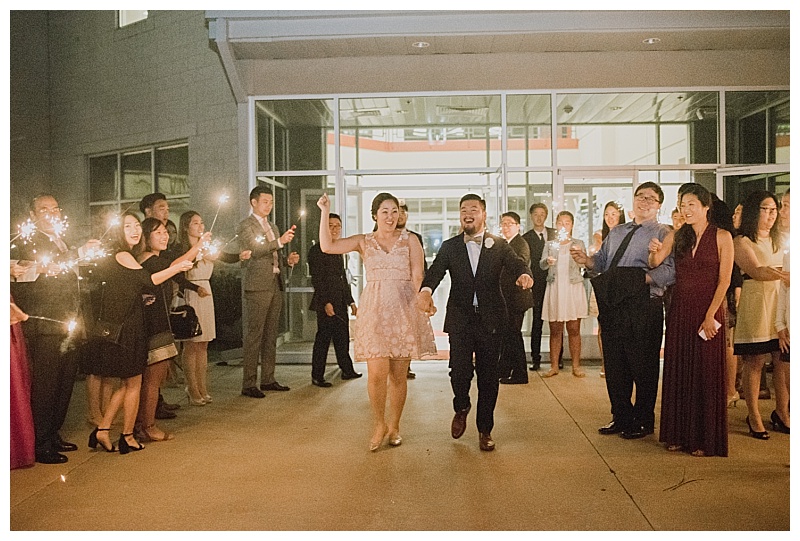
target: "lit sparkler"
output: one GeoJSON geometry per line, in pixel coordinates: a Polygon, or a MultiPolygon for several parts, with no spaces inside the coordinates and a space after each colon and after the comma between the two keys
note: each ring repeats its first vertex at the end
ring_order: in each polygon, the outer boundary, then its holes
{"type": "Polygon", "coordinates": [[[77,327],[77,321],[74,319],[70,319],[69,321],[65,321],[42,316],[28,315],[29,319],[35,319],[43,321],[47,321],[55,323],[64,325],[66,328],[68,333],[72,334],[77,327]]]}
{"type": "Polygon", "coordinates": [[[121,218],[117,215],[112,215],[108,223],[108,227],[98,240],[102,241],[105,237],[111,230],[113,228],[121,223],[121,218]]]}
{"type": "Polygon", "coordinates": [[[22,238],[26,242],[30,240],[37,229],[37,221],[33,221],[29,218],[17,226],[18,234],[13,238],[11,240],[12,244],[16,239],[22,238]]]}
{"type": "Polygon", "coordinates": [[[54,216],[48,215],[46,218],[52,226],[52,231],[54,235],[58,238],[62,237],[66,231],[69,226],[68,221],[68,217],[58,218],[54,216]]]}
{"type": "Polygon", "coordinates": [[[208,229],[210,233],[213,229],[222,206],[224,204],[228,202],[229,198],[228,194],[223,194],[218,200],[218,204],[215,215],[210,228],[208,229]]]}

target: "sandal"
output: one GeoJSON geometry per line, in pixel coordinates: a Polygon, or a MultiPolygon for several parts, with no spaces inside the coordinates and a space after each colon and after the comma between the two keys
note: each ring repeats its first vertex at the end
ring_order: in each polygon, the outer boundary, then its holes
{"type": "Polygon", "coordinates": [[[162,433],[159,435],[155,435],[150,431],[155,428],[155,425],[151,425],[148,427],[142,427],[140,433],[136,435],[136,439],[140,441],[149,442],[153,442],[168,441],[174,439],[174,434],[158,430],[162,433]]]}
{"type": "Polygon", "coordinates": [[[558,370],[552,370],[551,368],[551,370],[541,376],[543,378],[549,378],[555,376],[556,376],[560,373],[559,372],[558,370]]]}
{"type": "Polygon", "coordinates": [[[704,457],[707,455],[706,454],[703,450],[699,449],[696,450],[691,452],[691,455],[695,457],[704,457]]]}
{"type": "Polygon", "coordinates": [[[671,452],[675,452],[682,451],[683,447],[682,445],[670,445],[667,447],[667,451],[671,452]]]}
{"type": "Polygon", "coordinates": [[[577,377],[578,378],[582,378],[586,377],[586,374],[582,369],[578,368],[573,368],[572,371],[573,376],[577,377]]]}

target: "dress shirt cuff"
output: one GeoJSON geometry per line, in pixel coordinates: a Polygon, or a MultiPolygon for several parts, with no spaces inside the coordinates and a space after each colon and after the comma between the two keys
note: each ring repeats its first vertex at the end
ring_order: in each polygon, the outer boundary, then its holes
{"type": "Polygon", "coordinates": [[[427,292],[430,294],[432,294],[432,290],[431,288],[426,286],[420,289],[420,292],[427,292]]]}

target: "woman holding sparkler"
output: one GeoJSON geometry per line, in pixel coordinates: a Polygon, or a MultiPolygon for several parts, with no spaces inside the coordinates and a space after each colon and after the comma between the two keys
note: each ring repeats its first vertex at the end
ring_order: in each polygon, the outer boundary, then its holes
{"type": "Polygon", "coordinates": [[[568,211],[561,211],[556,218],[557,240],[548,242],[543,252],[540,267],[548,270],[547,283],[542,312],[542,320],[549,321],[550,333],[550,349],[551,369],[541,377],[551,377],[559,374],[558,359],[563,341],[564,326],[566,325],[570,352],[572,360],[572,374],[576,377],[585,377],[585,373],[580,367],[581,342],[580,329],[580,320],[588,315],[588,304],[581,271],[582,267],[570,257],[570,247],[575,245],[585,252],[584,242],[571,237],[575,217],[568,211]]]}
{"type": "Polygon", "coordinates": [[[145,328],[142,294],[149,292],[153,285],[158,285],[179,273],[191,269],[191,262],[182,259],[176,260],[173,265],[152,275],[136,261],[134,255],[143,249],[142,227],[136,214],[125,212],[120,225],[111,232],[113,258],[107,258],[98,264],[97,273],[100,285],[97,294],[99,301],[95,314],[98,321],[121,325],[119,340],[115,342],[98,337],[93,337],[88,349],[89,357],[86,361],[87,377],[96,381],[102,378],[121,378],[122,385],[112,394],[101,423],[89,436],[89,446],[95,449],[98,443],[108,452],[116,450],[109,437],[110,426],[121,407],[123,411],[123,431],[119,439],[119,452],[123,454],[145,448],[134,438],[134,425],[138,411],[142,378],[148,359],[147,336],[145,328]]]}
{"type": "Polygon", "coordinates": [[[195,251],[193,267],[187,272],[186,277],[198,289],[188,289],[183,293],[186,304],[193,307],[199,319],[202,334],[184,342],[182,364],[187,385],[186,390],[190,405],[201,406],[213,401],[208,391],[207,382],[208,343],[216,337],[214,304],[210,281],[216,259],[231,264],[250,257],[250,251],[246,250],[239,254],[231,254],[223,251],[218,247],[205,241],[205,227],[201,216],[195,211],[187,211],[181,215],[178,227],[178,249],[182,252],[195,251]]]}

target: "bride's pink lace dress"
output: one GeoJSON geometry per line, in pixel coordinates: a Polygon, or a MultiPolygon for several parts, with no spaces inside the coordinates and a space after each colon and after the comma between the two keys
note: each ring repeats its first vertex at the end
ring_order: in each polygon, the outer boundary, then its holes
{"type": "Polygon", "coordinates": [[[428,316],[417,307],[416,301],[417,293],[411,280],[411,270],[409,258],[408,232],[404,230],[388,253],[381,248],[372,233],[366,235],[364,257],[367,283],[361,295],[354,332],[354,352],[356,360],[364,360],[376,358],[419,359],[425,355],[433,355],[437,353],[433,332],[428,316]]]}

